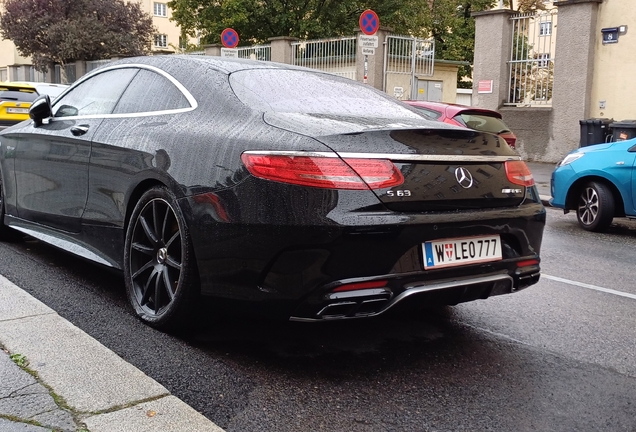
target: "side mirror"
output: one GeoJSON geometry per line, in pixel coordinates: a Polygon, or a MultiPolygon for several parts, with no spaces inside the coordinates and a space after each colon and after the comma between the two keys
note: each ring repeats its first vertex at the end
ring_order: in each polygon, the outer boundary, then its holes
{"type": "Polygon", "coordinates": [[[51,103],[49,95],[42,95],[35,100],[31,105],[29,109],[29,116],[33,120],[36,127],[42,125],[42,120],[52,116],[52,112],[51,103]]]}

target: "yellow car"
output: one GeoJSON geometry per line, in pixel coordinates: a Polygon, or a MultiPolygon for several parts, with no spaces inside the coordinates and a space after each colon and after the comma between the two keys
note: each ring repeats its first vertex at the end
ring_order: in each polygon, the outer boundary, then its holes
{"type": "Polygon", "coordinates": [[[25,120],[29,119],[29,108],[31,104],[39,95],[34,86],[20,83],[0,82],[0,127],[4,127],[13,125],[25,120]]]}

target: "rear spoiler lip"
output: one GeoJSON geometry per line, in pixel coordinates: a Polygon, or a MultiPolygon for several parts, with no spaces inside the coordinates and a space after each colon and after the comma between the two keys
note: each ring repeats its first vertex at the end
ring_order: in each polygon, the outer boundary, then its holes
{"type": "Polygon", "coordinates": [[[394,161],[433,162],[495,162],[518,161],[523,159],[519,156],[512,156],[508,155],[504,156],[468,155],[446,155],[416,154],[382,153],[366,153],[344,152],[339,153],[333,152],[292,151],[278,151],[252,150],[243,152],[247,154],[264,155],[274,155],[294,157],[327,157],[379,159],[386,159],[394,161]]]}

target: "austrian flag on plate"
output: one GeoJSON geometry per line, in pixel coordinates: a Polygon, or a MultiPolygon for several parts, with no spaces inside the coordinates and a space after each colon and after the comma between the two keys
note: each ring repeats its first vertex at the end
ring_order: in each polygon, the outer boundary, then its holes
{"type": "Polygon", "coordinates": [[[423,244],[424,260],[424,268],[428,269],[455,266],[499,260],[502,259],[500,236],[496,235],[494,236],[485,236],[442,240],[426,242],[423,244]]]}

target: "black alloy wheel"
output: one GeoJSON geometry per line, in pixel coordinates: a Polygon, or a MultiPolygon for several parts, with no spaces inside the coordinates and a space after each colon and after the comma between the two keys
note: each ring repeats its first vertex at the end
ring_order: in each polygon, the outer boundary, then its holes
{"type": "Polygon", "coordinates": [[[577,218],[581,227],[589,231],[603,231],[609,227],[613,219],[615,209],[614,198],[612,192],[606,185],[596,182],[590,182],[583,187],[580,192],[577,208],[577,218]]]}
{"type": "Polygon", "coordinates": [[[125,279],[128,298],[138,316],[144,321],[154,327],[163,330],[173,330],[184,326],[187,322],[196,297],[199,291],[197,270],[189,234],[182,214],[173,194],[163,187],[156,186],[144,193],[133,211],[126,234],[124,261],[125,279]]]}

